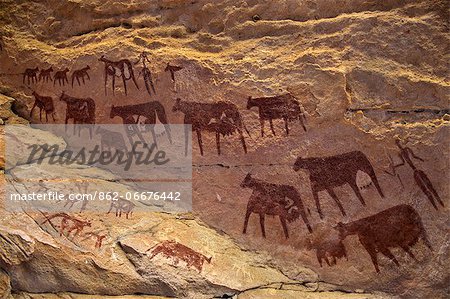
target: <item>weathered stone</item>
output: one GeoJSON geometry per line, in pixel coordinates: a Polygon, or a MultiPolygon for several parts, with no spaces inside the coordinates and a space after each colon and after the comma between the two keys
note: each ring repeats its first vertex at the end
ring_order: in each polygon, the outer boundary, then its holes
{"type": "Polygon", "coordinates": [[[7,299],[11,298],[11,288],[9,276],[4,271],[0,270],[0,299],[7,299]]]}
{"type": "MultiPolygon", "coordinates": [[[[105,232],[107,236],[101,248],[96,248],[93,240],[70,239],[48,224],[41,213],[11,213],[0,208],[1,235],[7,238],[0,250],[1,261],[7,261],[14,297],[22,298],[100,298],[104,295],[147,294],[196,298],[238,294],[240,298],[444,298],[448,292],[448,162],[449,158],[448,63],[448,16],[446,2],[433,0],[364,2],[350,0],[338,4],[328,1],[191,1],[185,0],[137,1],[5,1],[0,12],[1,35],[0,72],[0,94],[0,118],[7,124],[22,122],[40,123],[37,109],[29,116],[34,102],[33,91],[53,98],[57,123],[65,123],[66,106],[59,98],[63,92],[72,96],[93,99],[96,105],[96,123],[121,123],[119,118],[110,118],[111,107],[157,101],[163,104],[169,123],[183,123],[184,113],[172,111],[177,98],[191,102],[229,101],[235,105],[249,134],[243,133],[248,153],[244,154],[239,134],[221,136],[221,156],[217,154],[215,133],[202,131],[204,155],[200,155],[197,137],[193,137],[193,214],[177,215],[159,213],[137,213],[128,219],[111,214],[87,212],[77,213],[79,206],[67,211],[79,218],[92,220],[93,231],[105,232]],[[251,213],[245,235],[243,229],[250,196],[275,197],[241,186],[248,172],[257,180],[294,187],[300,195],[312,234],[300,217],[287,223],[288,239],[278,216],[265,216],[265,239],[262,235],[259,214],[251,213]],[[296,158],[324,158],[355,151],[362,152],[373,169],[382,192],[378,190],[368,167],[354,172],[354,190],[346,183],[318,193],[324,218],[320,219],[312,187],[343,176],[359,161],[355,154],[342,169],[331,163],[329,173],[316,181],[310,168],[293,169],[296,158]],[[273,120],[275,135],[266,120],[263,138],[257,107],[247,109],[248,98],[275,96],[289,93],[301,103],[306,119],[306,132],[298,120],[289,121],[289,136],[281,119],[273,120]],[[112,60],[130,59],[139,88],[129,79],[126,94],[121,77],[117,77],[114,93],[110,76],[105,87],[105,64],[98,59],[103,55],[112,60]],[[370,251],[373,239],[352,235],[345,238],[337,232],[340,226],[376,215],[380,218],[366,230],[360,224],[358,232],[382,228],[376,251],[370,251]],[[51,65],[55,72],[68,68],[68,84],[49,82],[28,83],[22,76],[26,68],[48,69],[51,65]],[[200,270],[186,261],[160,253],[151,258],[151,251],[174,240],[178,249],[187,247],[197,253],[194,260],[204,260],[200,270]],[[408,217],[382,218],[380,212],[405,204],[413,208],[417,217],[406,226],[396,225],[408,217]],[[156,93],[147,91],[142,74],[142,62],[134,64],[143,51],[147,52],[156,93]],[[79,83],[71,78],[73,72],[88,65],[90,79],[79,83]],[[173,75],[164,70],[168,63],[183,67],[173,75]],[[399,265],[386,256],[386,240],[392,241],[389,248],[399,265]],[[375,269],[369,252],[377,254],[379,273],[375,269]],[[331,196],[335,194],[342,204],[345,217],[331,196]],[[414,163],[395,168],[391,167],[409,159],[414,163]],[[408,245],[394,236],[412,237],[408,245]],[[418,231],[422,233],[418,239],[413,238],[418,231]]],[[[98,169],[55,166],[37,169],[24,164],[23,152],[19,146],[15,156],[4,164],[4,144],[0,143],[0,167],[20,178],[56,178],[57,174],[72,178],[96,179],[99,187],[114,190],[132,190],[112,175],[98,169]]],[[[63,142],[49,133],[37,132],[37,138],[57,142],[63,142]]],[[[24,140],[17,134],[22,144],[28,145],[37,140],[24,140]]]]}

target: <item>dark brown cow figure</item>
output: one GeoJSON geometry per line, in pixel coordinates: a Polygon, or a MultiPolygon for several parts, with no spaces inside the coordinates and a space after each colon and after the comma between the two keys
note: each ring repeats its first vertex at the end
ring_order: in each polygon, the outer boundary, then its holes
{"type": "Polygon", "coordinates": [[[79,86],[81,86],[80,79],[82,80],[83,84],[85,84],[85,80],[84,77],[86,77],[89,81],[90,79],[90,77],[88,73],[88,70],[90,70],[90,66],[88,64],[86,67],[73,71],[72,75],[71,76],[71,84],[73,89],[74,82],[75,78],[77,81],[79,86]]]}
{"type": "Polygon", "coordinates": [[[156,133],[154,129],[157,118],[164,126],[169,142],[172,143],[170,125],[169,125],[164,106],[159,101],[151,101],[146,103],[140,104],[120,106],[112,106],[110,114],[110,119],[119,116],[122,120],[130,143],[133,147],[133,136],[137,135],[142,142],[146,143],[137,125],[141,116],[145,117],[146,119],[144,123],[146,129],[151,131],[154,143],[157,145],[156,133]]]}
{"type": "Polygon", "coordinates": [[[38,81],[38,77],[37,75],[39,71],[39,68],[37,67],[33,69],[29,68],[27,68],[22,75],[23,75],[23,82],[25,85],[25,79],[27,79],[27,83],[28,85],[31,83],[37,83],[38,81]]]}
{"type": "MultiPolygon", "coordinates": [[[[240,114],[236,105],[232,103],[223,101],[219,101],[215,103],[207,103],[183,101],[178,98],[173,108],[173,112],[180,111],[184,113],[184,124],[192,124],[192,131],[196,132],[201,155],[203,155],[203,145],[201,133],[202,130],[214,132],[216,133],[216,142],[218,154],[220,155],[220,135],[230,135],[236,131],[239,133],[243,148],[245,153],[247,153],[247,149],[243,133],[243,128],[248,132],[244,125],[240,114]]],[[[185,126],[185,154],[187,154],[189,131],[188,126],[185,126]]]]}
{"type": "Polygon", "coordinates": [[[288,93],[288,94],[279,95],[279,96],[255,98],[249,97],[247,104],[247,109],[251,109],[253,107],[258,107],[259,111],[259,118],[261,126],[261,136],[264,136],[264,124],[265,120],[269,120],[271,130],[274,136],[275,134],[273,123],[273,119],[283,119],[285,123],[286,134],[289,135],[289,131],[288,122],[291,120],[298,120],[302,126],[305,132],[306,128],[304,122],[305,117],[300,104],[292,95],[288,93]]]}
{"type": "Polygon", "coordinates": [[[312,191],[320,218],[324,218],[321,209],[318,194],[321,191],[326,190],[334,200],[338,206],[343,216],[347,215],[344,209],[333,189],[334,188],[348,183],[364,206],[365,202],[360,192],[356,182],[357,171],[362,171],[369,175],[380,195],[385,197],[378,182],[376,175],[370,162],[366,156],[360,150],[346,153],[329,157],[313,158],[303,158],[299,157],[296,161],[293,168],[295,172],[303,168],[309,170],[312,191]]]}
{"type": "Polygon", "coordinates": [[[42,110],[46,111],[45,112],[46,120],[48,123],[48,115],[49,113],[53,117],[53,121],[55,121],[55,111],[52,97],[48,96],[44,96],[37,94],[34,90],[32,94],[35,98],[35,101],[33,106],[30,112],[30,118],[32,115],[33,111],[35,107],[38,107],[40,112],[39,114],[40,118],[39,118],[41,122],[42,120],[42,110]]]}
{"type": "Polygon", "coordinates": [[[47,83],[48,82],[53,80],[51,76],[52,71],[53,73],[53,69],[52,67],[48,67],[50,68],[44,70],[44,69],[40,71],[38,79],[39,83],[42,79],[42,81],[47,83]]]}
{"type": "Polygon", "coordinates": [[[249,188],[253,190],[253,192],[249,200],[245,217],[243,232],[245,234],[251,213],[259,214],[260,218],[260,224],[263,238],[266,238],[265,229],[265,215],[276,215],[280,218],[286,240],[289,236],[286,220],[292,222],[301,216],[310,233],[312,230],[306,215],[305,209],[299,193],[294,187],[287,185],[279,185],[252,178],[251,174],[247,174],[240,186],[243,188],[249,188]],[[287,199],[287,198],[293,201],[291,204],[287,199]]]}
{"type": "Polygon", "coordinates": [[[102,127],[98,126],[95,132],[95,133],[100,135],[100,141],[101,151],[104,151],[106,149],[109,151],[114,148],[115,149],[122,152],[126,155],[128,155],[128,150],[123,137],[121,133],[119,132],[111,131],[102,127]]]}
{"type": "Polygon", "coordinates": [[[54,87],[56,83],[57,80],[59,84],[59,86],[65,86],[65,83],[69,84],[68,77],[67,79],[67,74],[69,71],[69,69],[68,68],[64,68],[66,69],[55,72],[55,74],[53,79],[54,87]]]}
{"type": "Polygon", "coordinates": [[[66,112],[65,124],[67,125],[69,119],[73,119],[74,129],[74,135],[75,133],[75,125],[78,124],[79,134],[81,130],[81,124],[87,124],[90,134],[90,138],[92,139],[93,124],[95,124],[95,112],[96,110],[95,105],[95,101],[91,98],[76,98],[68,95],[63,92],[61,95],[60,100],[66,102],[67,105],[66,112]]]}
{"type": "Polygon", "coordinates": [[[403,249],[412,259],[417,260],[409,248],[416,244],[421,237],[426,245],[430,250],[433,250],[423,225],[421,218],[414,208],[408,205],[403,204],[395,206],[368,217],[344,224],[340,221],[335,228],[339,231],[340,240],[344,240],[348,235],[357,235],[361,243],[369,254],[377,272],[380,272],[377,259],[377,253],[380,252],[384,255],[389,258],[399,267],[399,263],[389,248],[398,247],[403,249]]]}

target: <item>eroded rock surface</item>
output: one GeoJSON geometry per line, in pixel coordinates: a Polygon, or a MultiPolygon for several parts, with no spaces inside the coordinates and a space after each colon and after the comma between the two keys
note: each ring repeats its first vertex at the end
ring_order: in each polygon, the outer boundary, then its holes
{"type": "MultiPolygon", "coordinates": [[[[192,102],[207,103],[232,102],[242,118],[246,155],[238,131],[232,135],[226,119],[205,120],[208,127],[223,131],[219,156],[214,132],[203,132],[203,156],[194,133],[193,140],[193,214],[136,213],[128,219],[105,213],[81,212],[78,205],[67,211],[75,218],[92,222],[85,232],[93,232],[88,239],[60,234],[59,220],[49,223],[43,213],[0,211],[0,296],[19,298],[107,298],[111,296],[145,298],[149,295],[169,297],[209,298],[226,294],[249,298],[445,298],[448,293],[449,266],[448,241],[448,166],[449,90],[447,54],[449,41],[447,4],[443,1],[387,1],[379,2],[345,1],[338,4],[327,1],[195,1],[173,0],[149,1],[2,1],[0,38],[0,117],[3,124],[41,123],[37,107],[30,113],[36,98],[32,92],[52,98],[56,121],[50,117],[48,123],[64,124],[67,113],[62,94],[95,100],[95,122],[121,124],[120,117],[110,118],[111,107],[158,101],[163,105],[169,123],[184,123],[184,113],[173,108],[178,98],[192,106],[192,102]],[[258,213],[249,214],[246,233],[242,234],[250,197],[262,201],[279,195],[243,183],[248,173],[256,182],[290,187],[269,190],[289,190],[298,212],[302,209],[312,229],[311,234],[301,216],[288,220],[285,231],[276,211],[266,214],[264,239],[258,213]],[[262,137],[258,107],[250,107],[249,98],[270,97],[289,94],[300,102],[306,131],[298,118],[288,120],[289,136],[282,118],[266,122],[262,137]],[[113,89],[111,75],[105,84],[105,63],[101,56],[113,62],[128,58],[137,79],[124,82],[118,75],[113,89]],[[399,220],[410,221],[412,229],[383,216],[383,210],[406,204],[419,215],[412,221],[408,214],[399,220]],[[25,72],[39,67],[39,73],[52,67],[50,81],[42,74],[39,82],[25,72]],[[362,245],[369,217],[376,215],[371,232],[362,245]],[[144,81],[144,65],[151,72],[154,89],[144,81]],[[354,223],[345,232],[351,235],[339,235],[338,224],[354,223]],[[375,269],[370,253],[376,251],[379,273],[375,269]],[[423,237],[415,238],[418,231],[425,231],[430,249],[423,237]],[[164,70],[168,64],[178,67],[173,73],[164,70]],[[138,58],[142,52],[148,53],[145,64],[138,58]],[[386,233],[378,240],[374,227],[386,233]],[[75,76],[83,68],[90,76],[75,76]],[[99,248],[96,237],[105,236],[99,248]],[[339,155],[353,152],[347,160],[339,155]],[[323,218],[318,213],[317,200],[320,204],[323,218]]],[[[0,167],[16,177],[54,178],[59,174],[97,181],[99,187],[123,191],[133,188],[108,173],[94,168],[50,167],[35,171],[28,166],[19,146],[14,160],[4,162],[4,146],[1,142],[0,167]]],[[[34,138],[64,145],[64,141],[46,132],[37,132],[34,138]]],[[[33,144],[16,134],[20,145],[33,144]]],[[[297,212],[285,211],[288,217],[297,212]]]]}

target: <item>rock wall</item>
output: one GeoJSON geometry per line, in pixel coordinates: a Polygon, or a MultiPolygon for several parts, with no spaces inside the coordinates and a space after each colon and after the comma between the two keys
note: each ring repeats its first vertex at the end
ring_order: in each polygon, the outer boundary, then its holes
{"type": "MultiPolygon", "coordinates": [[[[189,104],[227,101],[235,105],[241,118],[246,154],[238,130],[228,135],[226,121],[216,128],[222,131],[219,156],[214,132],[202,132],[203,156],[193,131],[193,212],[188,214],[138,213],[129,218],[86,212],[72,214],[81,219],[90,219],[95,230],[106,234],[100,249],[93,239],[84,240],[60,235],[41,213],[12,213],[0,209],[0,294],[5,298],[92,298],[115,296],[125,298],[157,296],[190,298],[235,296],[244,298],[445,298],[448,293],[449,268],[448,209],[449,114],[448,45],[448,4],[444,1],[290,1],[227,0],[91,1],[77,0],[20,1],[4,0],[0,12],[0,117],[3,124],[48,123],[37,108],[30,114],[35,98],[32,93],[53,97],[55,120],[49,115],[49,123],[65,123],[66,107],[59,99],[62,93],[81,98],[91,97],[97,106],[95,122],[121,124],[120,117],[110,118],[111,107],[158,101],[164,106],[170,124],[183,124],[185,114],[174,109],[178,99],[189,104]],[[163,256],[150,258],[148,249],[173,240],[206,258],[199,269],[163,256]],[[115,61],[128,58],[137,82],[116,77],[114,88],[103,58],[115,61]],[[145,78],[144,66],[150,70],[154,89],[145,78]],[[257,106],[274,99],[275,105],[257,106]],[[246,212],[250,213],[244,235],[246,212]],[[139,55],[146,52],[145,65],[139,55]],[[265,238],[260,223],[265,223],[265,238]],[[373,259],[378,258],[378,273],[373,259]],[[260,119],[265,119],[263,132],[260,119]]],[[[112,181],[102,170],[53,167],[35,175],[37,179],[57,174],[93,179],[106,188],[127,190],[128,186],[112,181]]],[[[18,177],[30,174],[19,148],[13,161],[0,160],[3,170],[18,177]]],[[[60,141],[57,137],[37,130],[34,138],[60,141]]]]}

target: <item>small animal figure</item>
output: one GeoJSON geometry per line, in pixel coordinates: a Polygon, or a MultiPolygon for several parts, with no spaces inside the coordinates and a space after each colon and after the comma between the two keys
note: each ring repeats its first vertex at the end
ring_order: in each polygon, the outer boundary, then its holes
{"type": "Polygon", "coordinates": [[[399,247],[403,249],[412,259],[417,260],[410,249],[421,238],[429,249],[433,250],[420,217],[416,210],[412,207],[406,204],[402,204],[390,208],[368,217],[363,218],[352,222],[346,223],[339,222],[335,228],[339,233],[340,239],[343,240],[350,235],[357,235],[361,243],[369,254],[375,267],[376,272],[380,272],[377,257],[378,251],[389,258],[399,267],[399,263],[389,248],[399,247]]]}
{"type": "MultiPolygon", "coordinates": [[[[65,123],[67,125],[69,119],[73,119],[74,127],[74,135],[75,133],[75,124],[87,124],[90,133],[90,137],[92,140],[92,125],[95,124],[95,101],[91,98],[76,98],[68,95],[63,92],[62,93],[59,100],[67,103],[65,123]]],[[[78,125],[79,133],[80,135],[81,126],[78,125]]]]}
{"type": "Polygon", "coordinates": [[[273,119],[283,119],[285,123],[286,134],[289,135],[288,121],[293,120],[298,120],[302,126],[305,132],[306,128],[304,122],[305,117],[300,104],[291,94],[287,93],[279,96],[255,98],[249,97],[247,104],[247,109],[251,109],[253,107],[258,107],[259,111],[259,118],[261,126],[261,136],[264,136],[264,124],[265,120],[269,120],[271,130],[274,136],[276,135],[274,130],[273,123],[273,119]]]}
{"type": "MultiPolygon", "coordinates": [[[[220,135],[229,135],[236,131],[239,133],[243,148],[245,153],[247,153],[247,149],[243,133],[244,128],[248,132],[243,123],[242,118],[236,105],[232,103],[223,101],[219,101],[215,103],[187,102],[178,98],[173,108],[173,112],[181,111],[185,114],[183,123],[192,125],[192,131],[196,131],[201,155],[203,155],[203,145],[201,133],[202,130],[216,132],[216,142],[218,154],[220,155],[220,135]],[[219,125],[211,123],[213,119],[216,124],[219,119],[219,125]],[[224,118],[227,121],[223,122],[224,118]]],[[[187,156],[188,141],[189,137],[188,126],[185,126],[185,153],[187,156]]]]}
{"type": "Polygon", "coordinates": [[[277,215],[280,219],[286,239],[290,237],[289,236],[286,220],[292,222],[297,219],[298,219],[300,214],[304,222],[307,227],[309,232],[313,232],[306,215],[305,209],[299,193],[294,187],[287,185],[277,185],[253,178],[249,172],[241,184],[241,188],[249,188],[253,190],[253,192],[249,200],[245,217],[243,233],[246,233],[248,223],[251,213],[259,214],[260,218],[260,224],[263,238],[266,238],[265,229],[265,215],[277,215]],[[287,199],[294,201],[291,204],[287,199]]]}
{"type": "Polygon", "coordinates": [[[90,66],[88,65],[85,67],[74,71],[71,76],[71,81],[72,87],[73,89],[74,80],[76,79],[79,85],[80,86],[81,86],[80,79],[82,80],[83,84],[85,84],[85,80],[84,77],[86,76],[87,79],[90,80],[90,77],[87,71],[90,70],[90,66]]]}
{"type": "Polygon", "coordinates": [[[131,63],[128,59],[124,59],[117,61],[113,61],[106,59],[103,54],[98,61],[104,62],[105,66],[104,74],[105,78],[104,87],[105,85],[105,96],[106,94],[106,88],[108,76],[112,76],[112,83],[113,95],[115,90],[115,77],[121,77],[123,81],[125,92],[127,95],[127,88],[126,81],[132,79],[137,89],[139,89],[138,85],[135,78],[133,68],[131,63]]]}
{"type": "Polygon", "coordinates": [[[121,198],[117,199],[119,200],[112,200],[111,203],[110,207],[107,213],[108,214],[110,213],[113,208],[115,208],[115,213],[116,217],[121,217],[122,213],[122,211],[125,215],[127,220],[131,215],[132,217],[132,212],[134,208],[136,205],[132,202],[128,200],[121,198]]]}
{"type": "Polygon", "coordinates": [[[95,242],[95,248],[100,249],[102,245],[103,240],[106,238],[106,235],[97,233],[95,232],[88,232],[84,234],[85,238],[84,237],[83,241],[89,239],[93,239],[95,242]]]}
{"type": "Polygon", "coordinates": [[[97,134],[101,135],[101,149],[102,153],[106,147],[110,152],[113,147],[117,150],[122,152],[127,155],[128,154],[128,150],[123,137],[121,133],[113,131],[108,130],[99,126],[98,126],[95,132],[97,134]]]}
{"type": "Polygon", "coordinates": [[[318,192],[326,190],[336,203],[341,211],[342,215],[346,215],[345,211],[333,189],[334,188],[348,183],[364,206],[365,202],[356,183],[357,172],[362,171],[369,175],[381,197],[385,197],[378,182],[376,175],[370,162],[366,156],[360,150],[346,153],[329,157],[313,158],[304,158],[298,157],[293,167],[294,171],[298,171],[301,169],[305,169],[309,170],[312,191],[320,218],[323,218],[318,195],[318,192]]]}
{"type": "Polygon", "coordinates": [[[203,265],[206,260],[210,264],[212,257],[207,258],[206,256],[202,254],[197,252],[190,248],[182,244],[172,240],[166,240],[147,250],[147,251],[151,251],[150,259],[152,259],[157,255],[161,253],[163,255],[167,258],[174,258],[174,264],[177,265],[180,260],[186,262],[187,267],[193,267],[201,272],[203,265]]]}
{"type": "Polygon", "coordinates": [[[168,62],[167,65],[164,71],[166,72],[170,72],[172,81],[175,82],[175,72],[179,71],[183,69],[184,68],[180,66],[170,65],[168,62]]]}
{"type": "Polygon", "coordinates": [[[140,131],[137,126],[140,116],[142,116],[146,118],[144,125],[151,131],[154,143],[157,145],[156,133],[154,129],[157,119],[164,125],[169,142],[172,143],[170,125],[169,125],[164,106],[159,101],[151,101],[146,103],[121,106],[112,106],[110,114],[110,118],[113,118],[117,116],[121,117],[131,145],[133,146],[133,136],[138,135],[139,139],[144,143],[146,143],[140,131]]]}
{"type": "Polygon", "coordinates": [[[44,70],[44,69],[41,70],[39,74],[38,80],[40,83],[41,79],[42,81],[48,83],[49,79],[50,81],[54,81],[53,80],[51,76],[52,71],[53,73],[53,68],[51,67],[49,68],[44,70]]]}
{"type": "Polygon", "coordinates": [[[69,71],[68,67],[63,70],[57,71],[54,76],[54,80],[53,82],[55,87],[56,81],[58,81],[60,87],[61,86],[65,86],[65,83],[69,84],[68,77],[67,79],[67,74],[69,71]]]}
{"type": "Polygon", "coordinates": [[[37,75],[39,71],[39,68],[37,67],[33,69],[29,68],[26,69],[23,74],[23,82],[25,85],[25,79],[27,79],[27,84],[30,85],[30,81],[32,83],[36,83],[38,82],[38,78],[37,75]]]}
{"type": "Polygon", "coordinates": [[[342,240],[324,240],[326,241],[315,242],[315,244],[312,242],[308,243],[307,248],[310,250],[315,249],[317,258],[321,268],[323,259],[329,266],[336,265],[338,259],[345,257],[348,261],[347,253],[344,245],[342,240]],[[331,259],[331,264],[329,259],[329,258],[331,259]]]}
{"type": "Polygon", "coordinates": [[[48,121],[48,115],[49,113],[53,117],[53,121],[55,121],[55,111],[52,97],[48,96],[44,96],[37,94],[34,90],[32,94],[35,98],[35,101],[32,108],[30,112],[30,118],[32,115],[33,111],[35,107],[38,107],[40,112],[39,114],[40,118],[40,121],[42,121],[42,112],[44,109],[45,113],[47,123],[48,121]]]}
{"type": "Polygon", "coordinates": [[[75,230],[74,237],[78,235],[84,228],[85,227],[90,227],[92,222],[88,221],[84,221],[75,217],[69,215],[65,213],[57,213],[49,216],[45,214],[46,220],[41,223],[42,224],[43,224],[48,221],[49,223],[53,225],[51,221],[51,219],[56,218],[61,218],[60,231],[60,236],[62,236],[63,235],[65,230],[67,229],[67,237],[69,237],[71,233],[71,232],[75,230]]]}

